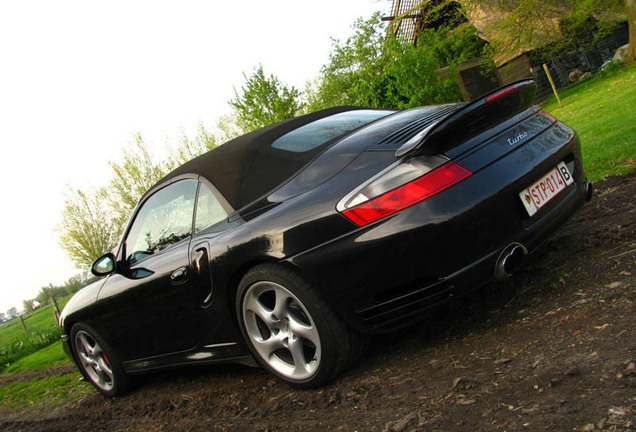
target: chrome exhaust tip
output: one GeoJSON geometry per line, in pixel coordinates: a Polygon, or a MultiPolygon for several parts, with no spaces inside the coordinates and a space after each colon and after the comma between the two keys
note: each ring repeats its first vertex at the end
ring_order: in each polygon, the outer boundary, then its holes
{"type": "Polygon", "coordinates": [[[500,255],[495,268],[495,279],[500,280],[506,279],[523,266],[528,251],[521,243],[512,243],[504,248],[504,249],[500,255]]]}

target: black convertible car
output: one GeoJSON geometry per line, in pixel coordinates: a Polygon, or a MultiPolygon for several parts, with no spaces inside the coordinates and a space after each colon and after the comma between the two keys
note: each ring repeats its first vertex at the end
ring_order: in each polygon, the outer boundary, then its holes
{"type": "Polygon", "coordinates": [[[321,385],[337,376],[365,351],[366,334],[391,330],[415,321],[429,308],[487,282],[512,273],[593,194],[582,167],[578,137],[573,130],[531,104],[536,87],[531,80],[508,85],[473,102],[423,107],[399,112],[345,107],[329,109],[289,120],[241,136],[179,167],[147,192],[136,207],[117,250],[98,259],[91,270],[102,279],[78,292],[65,307],[60,320],[66,348],[85,377],[104,395],[119,395],[129,387],[129,375],[178,365],[256,360],[268,371],[291,384],[308,387],[321,385]]]}

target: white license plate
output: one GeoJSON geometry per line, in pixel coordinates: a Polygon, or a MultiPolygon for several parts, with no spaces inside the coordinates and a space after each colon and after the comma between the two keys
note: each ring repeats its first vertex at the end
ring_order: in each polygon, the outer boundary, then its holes
{"type": "Polygon", "coordinates": [[[537,181],[519,193],[519,196],[525,207],[529,215],[532,216],[560,192],[574,181],[565,163],[561,162],[554,168],[537,181]]]}

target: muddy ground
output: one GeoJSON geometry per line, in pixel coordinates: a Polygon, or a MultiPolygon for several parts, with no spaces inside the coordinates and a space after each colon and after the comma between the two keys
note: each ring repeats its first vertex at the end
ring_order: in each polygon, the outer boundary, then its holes
{"type": "Polygon", "coordinates": [[[636,175],[611,177],[596,184],[597,193],[594,199],[509,281],[486,287],[442,309],[419,324],[397,333],[374,337],[365,356],[337,381],[319,390],[296,390],[271,378],[264,371],[239,365],[182,369],[144,377],[131,395],[108,400],[94,392],[71,405],[50,406],[45,411],[9,412],[2,410],[0,425],[2,431],[334,431],[619,431],[636,430],[636,314],[634,289],[636,285],[636,175]]]}

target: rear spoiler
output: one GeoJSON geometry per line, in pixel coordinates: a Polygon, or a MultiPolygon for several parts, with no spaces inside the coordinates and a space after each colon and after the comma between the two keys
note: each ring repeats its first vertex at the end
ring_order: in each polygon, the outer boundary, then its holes
{"type": "Polygon", "coordinates": [[[400,157],[413,152],[425,154],[437,154],[442,153],[460,144],[470,137],[478,134],[504,121],[531,106],[537,87],[533,80],[522,80],[505,86],[474,100],[455,112],[430,125],[410,139],[397,150],[395,156],[400,157]]]}

